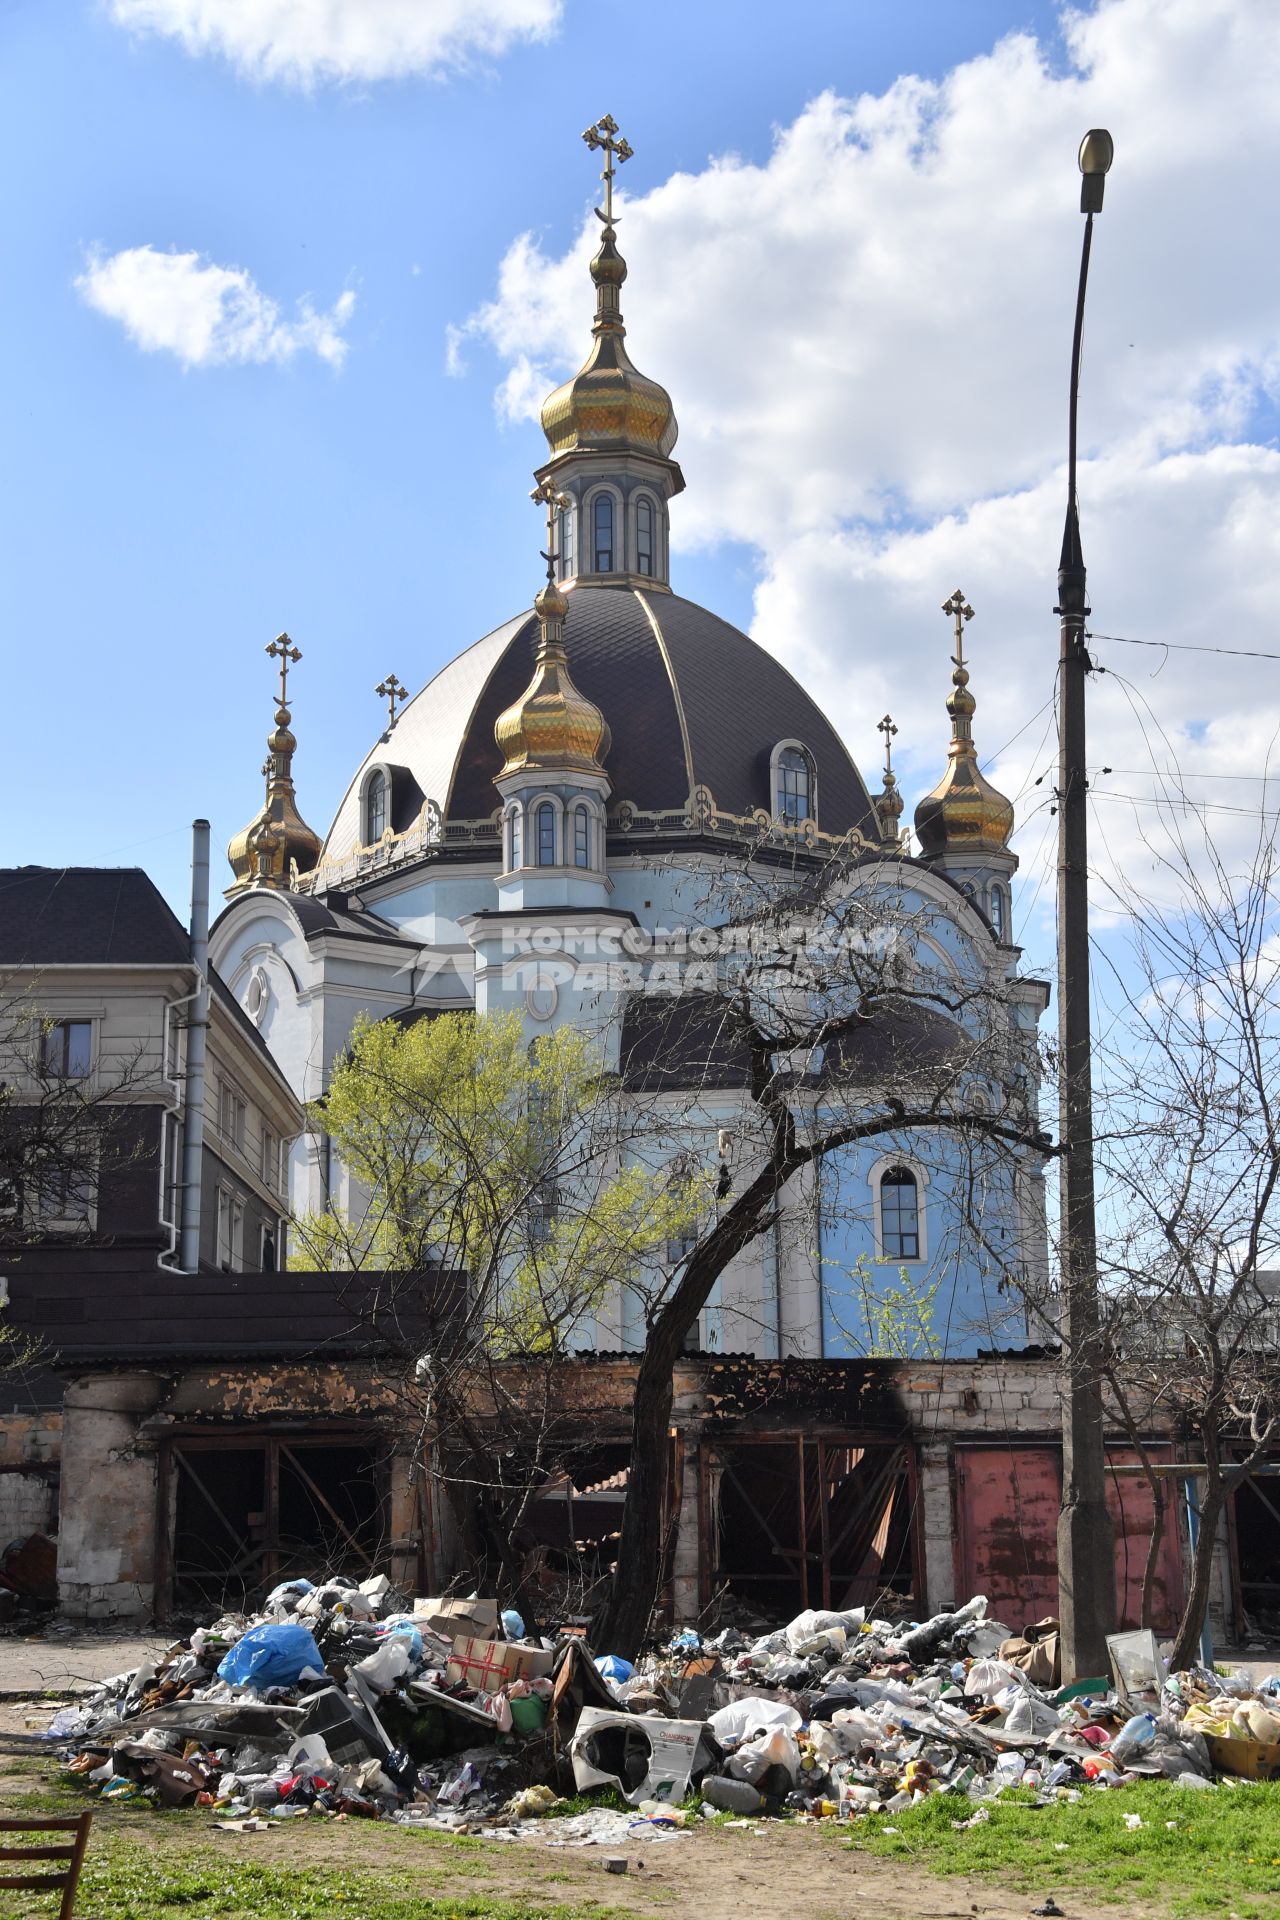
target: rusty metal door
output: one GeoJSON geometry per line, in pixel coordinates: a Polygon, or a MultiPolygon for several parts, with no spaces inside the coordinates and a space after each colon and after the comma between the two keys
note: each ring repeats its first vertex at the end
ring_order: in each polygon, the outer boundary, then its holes
{"type": "Polygon", "coordinates": [[[1060,1457],[1054,1448],[994,1446],[956,1448],[957,1513],[956,1598],[959,1603],[980,1592],[988,1597],[990,1615],[1019,1632],[1025,1624],[1058,1614],[1056,1531],[1060,1501],[1060,1457]]]}
{"type": "MultiPolygon", "coordinates": [[[[1141,1626],[1143,1576],[1154,1519],[1154,1501],[1148,1480],[1141,1474],[1107,1474],[1107,1501],[1115,1536],[1118,1624],[1123,1629],[1141,1626]]],[[[1180,1615],[1184,1592],[1178,1524],[1178,1500],[1181,1483],[1175,1478],[1164,1476],[1165,1525],[1153,1583],[1154,1599],[1153,1629],[1160,1634],[1173,1633],[1180,1615]]],[[[1138,1456],[1130,1449],[1107,1447],[1108,1466],[1138,1465],[1138,1456]]],[[[1153,1459],[1166,1462],[1173,1457],[1169,1447],[1152,1447],[1148,1449],[1153,1459]]]]}
{"type": "MultiPolygon", "coordinates": [[[[1015,1629],[1059,1612],[1057,1577],[1057,1523],[1061,1497],[1061,1457],[1056,1447],[1030,1445],[957,1448],[957,1600],[985,1592],[991,1615],[1015,1629]]],[[[1142,1475],[1107,1473],[1107,1500],[1115,1532],[1117,1611],[1121,1628],[1140,1625],[1142,1580],[1153,1521],[1153,1503],[1149,1485],[1142,1475]]],[[[1170,1632],[1180,1611],[1183,1588],[1176,1512],[1170,1506],[1156,1572],[1156,1632],[1170,1632]]],[[[1137,1455],[1127,1448],[1107,1447],[1107,1461],[1112,1466],[1137,1464],[1137,1455]]],[[[1151,1449],[1156,1458],[1169,1458],[1168,1447],[1151,1449]]]]}

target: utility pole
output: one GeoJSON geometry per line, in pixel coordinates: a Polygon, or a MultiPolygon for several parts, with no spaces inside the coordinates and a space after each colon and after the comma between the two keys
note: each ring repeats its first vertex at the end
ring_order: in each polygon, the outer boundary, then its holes
{"type": "Polygon", "coordinates": [[[1058,613],[1060,617],[1057,944],[1059,1000],[1061,1349],[1063,1429],[1062,1502],[1057,1529],[1064,1682],[1108,1673],[1106,1636],[1116,1628],[1114,1538],[1106,1501],[1099,1296],[1096,1240],[1091,1062],[1086,755],[1086,684],[1091,665],[1085,642],[1087,591],[1076,491],[1077,407],[1083,318],[1094,214],[1102,208],[1105,177],[1114,153],[1110,134],[1095,128],[1080,145],[1081,211],[1086,214],[1073,337],[1069,414],[1067,511],[1058,576],[1058,613]]]}

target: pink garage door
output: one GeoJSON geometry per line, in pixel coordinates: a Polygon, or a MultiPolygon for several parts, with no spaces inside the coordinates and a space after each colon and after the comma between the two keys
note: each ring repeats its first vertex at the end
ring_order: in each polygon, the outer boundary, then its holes
{"type": "MultiPolygon", "coordinates": [[[[958,1598],[981,1592],[988,1596],[991,1614],[1016,1628],[1058,1612],[1056,1528],[1061,1495],[1060,1457],[1056,1448],[1027,1446],[956,1449],[958,1539],[957,1566],[958,1598]]],[[[1142,1580],[1154,1509],[1149,1485],[1141,1475],[1108,1475],[1107,1496],[1116,1538],[1117,1601],[1122,1627],[1140,1625],[1142,1580]]],[[[1183,1590],[1171,1491],[1165,1535],[1157,1565],[1155,1631],[1172,1631],[1183,1590]]],[[[1108,1461],[1114,1465],[1136,1464],[1136,1457],[1128,1449],[1108,1449],[1108,1461]]]]}
{"type": "Polygon", "coordinates": [[[1060,1499],[1060,1464],[1057,1450],[1047,1447],[956,1448],[958,1535],[958,1601],[981,1592],[988,1597],[990,1614],[1018,1632],[1024,1625],[1058,1613],[1056,1531],[1060,1499]]]}

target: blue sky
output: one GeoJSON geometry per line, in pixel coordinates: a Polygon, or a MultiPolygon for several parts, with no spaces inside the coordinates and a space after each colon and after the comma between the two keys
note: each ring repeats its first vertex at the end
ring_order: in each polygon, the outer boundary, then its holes
{"type": "MultiPolygon", "coordinates": [[[[1189,479],[1177,498],[1228,546],[1252,511],[1260,531],[1231,621],[1260,620],[1277,581],[1273,285],[1206,291],[1214,263],[1178,294],[1183,334],[1162,333],[1190,209],[1174,146],[1179,87],[1161,81],[1204,71],[1203,20],[1213,14],[1241,178],[1267,164],[1273,142],[1230,37],[1259,22],[1259,84],[1276,53],[1269,9],[1248,0],[1109,1],[1084,55],[1048,5],[724,0],[627,8],[541,0],[549,29],[441,72],[389,78],[252,77],[226,55],[181,41],[186,0],[51,0],[0,16],[0,113],[8,290],[0,330],[11,393],[0,583],[10,674],[1,860],[145,865],[184,912],[190,818],[207,813],[220,844],[257,809],[272,682],[263,647],[284,626],[303,649],[294,705],[300,807],[322,832],[379,724],[373,685],[391,668],[415,691],[452,655],[527,602],[538,581],[538,527],[526,493],[542,443],[518,397],[522,368],[557,376],[586,343],[591,301],[580,258],[596,177],[580,128],[609,110],[631,138],[628,315],[636,361],[674,391],[691,491],[675,586],[760,634],[830,701],[857,757],[874,773],[874,723],[901,678],[909,797],[940,768],[946,647],[936,609],[959,567],[992,637],[974,672],[996,749],[1051,692],[1051,666],[1024,670],[1029,620],[1044,641],[1060,508],[1055,465],[1077,224],[1073,144],[1036,102],[1062,102],[1064,129],[1125,110],[1135,189],[1124,215],[1123,146],[1098,243],[1098,354],[1127,376],[1092,388],[1094,434],[1111,434],[1086,503],[1116,531],[1105,631],[1209,619],[1202,574],[1164,578],[1158,606],[1120,588],[1124,553],[1147,583],[1184,533],[1152,521],[1152,502],[1189,479]],[[792,430],[808,406],[800,386],[746,462],[679,337],[708,335],[747,416],[766,420],[754,381],[764,352],[747,297],[730,325],[698,283],[709,230],[731,240],[756,226],[804,227],[829,193],[834,251],[852,194],[864,224],[845,249],[868,280],[878,257],[906,247],[905,296],[961,342],[963,374],[932,394],[933,337],[897,320],[880,341],[897,410],[884,424],[850,383],[848,426],[834,449],[792,430]],[[149,351],[76,283],[114,257],[147,247],[248,275],[276,357],[190,366],[164,346],[149,351]],[[967,90],[984,87],[1009,154],[999,191],[934,129],[962,124],[967,90]],[[958,257],[928,257],[923,216],[949,194],[1007,253],[958,257]],[[965,411],[977,361],[1009,383],[977,432],[965,411]],[[814,510],[803,482],[833,462],[862,478],[814,510]],[[1045,259],[1018,240],[1026,196],[1044,183],[1045,259]],[[862,174],[802,170],[822,142],[862,174]],[[469,324],[460,378],[446,369],[446,330],[469,324]],[[813,105],[825,94],[861,107],[835,124],[813,105]],[[1019,329],[1006,341],[992,327],[1012,306],[1019,329]],[[990,56],[1013,33],[1027,57],[990,56]],[[502,274],[510,311],[493,312],[502,274]]],[[[854,291],[833,329],[837,384],[874,340],[854,291]]],[[[1265,230],[1219,168],[1221,247],[1265,230]]],[[[1203,688],[1187,680],[1166,718],[1210,752],[1203,688]]],[[[1030,783],[1037,725],[1000,773],[1030,783]]],[[[230,27],[272,6],[224,0],[230,27]]],[[[1242,685],[1238,705],[1256,731],[1258,695],[1242,685]]],[[[376,40],[379,0],[362,0],[362,27],[376,40]]],[[[1139,743],[1117,707],[1118,744],[1139,743]]]]}

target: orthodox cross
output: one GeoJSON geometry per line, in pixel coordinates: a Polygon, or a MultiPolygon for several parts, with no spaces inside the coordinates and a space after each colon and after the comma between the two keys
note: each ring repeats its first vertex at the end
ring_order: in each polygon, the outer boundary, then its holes
{"type": "Polygon", "coordinates": [[[546,563],[548,581],[553,583],[555,576],[555,526],[557,514],[572,505],[572,499],[568,493],[558,490],[550,480],[544,480],[531,492],[530,497],[533,503],[546,506],[547,549],[540,554],[546,563]]]}
{"type": "Polygon", "coordinates": [[[885,773],[887,778],[892,772],[891,754],[892,750],[892,739],[898,732],[897,726],[893,723],[890,715],[886,714],[877,725],[877,730],[883,734],[885,739],[885,773]]]}
{"type": "Polygon", "coordinates": [[[407,689],[399,683],[393,672],[375,687],[375,692],[379,697],[387,700],[389,705],[389,728],[395,725],[397,702],[403,703],[407,696],[407,689]]]}
{"type": "Polygon", "coordinates": [[[966,601],[962,590],[958,589],[942,604],[942,611],[952,617],[954,622],[956,652],[952,659],[958,669],[964,669],[964,624],[974,617],[974,609],[966,601]]]}
{"type": "Polygon", "coordinates": [[[619,131],[616,121],[607,114],[583,133],[582,137],[591,151],[603,150],[605,161],[601,177],[605,184],[605,209],[595,208],[596,213],[606,226],[613,225],[613,205],[614,158],[620,165],[632,156],[633,150],[625,138],[614,140],[619,131]]]}
{"type": "Polygon", "coordinates": [[[280,682],[278,703],[281,708],[287,707],[287,677],[289,665],[300,660],[302,656],[300,649],[293,645],[287,633],[282,633],[264,649],[267,655],[280,660],[280,682]]]}

